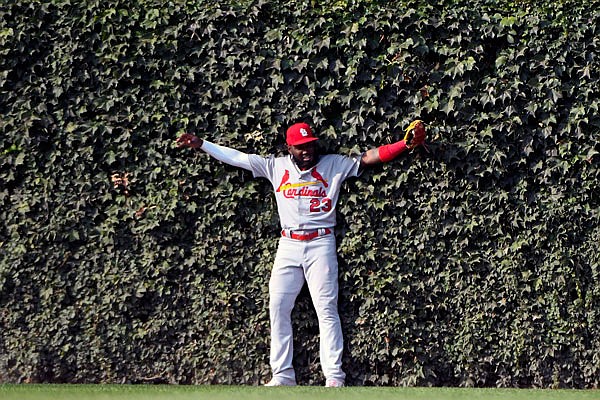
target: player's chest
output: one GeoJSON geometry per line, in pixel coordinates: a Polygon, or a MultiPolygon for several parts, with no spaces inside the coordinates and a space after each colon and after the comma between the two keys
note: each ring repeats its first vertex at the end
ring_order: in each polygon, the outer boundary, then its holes
{"type": "Polygon", "coordinates": [[[318,166],[306,171],[300,171],[296,168],[285,168],[281,170],[276,179],[277,184],[275,188],[275,193],[283,198],[288,199],[329,198],[331,191],[335,189],[334,185],[336,184],[335,176],[331,174],[329,170],[324,168],[319,168],[318,166]]]}

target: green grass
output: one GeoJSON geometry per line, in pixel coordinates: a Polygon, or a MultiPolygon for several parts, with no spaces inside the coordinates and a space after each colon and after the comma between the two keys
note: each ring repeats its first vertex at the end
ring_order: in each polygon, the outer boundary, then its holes
{"type": "Polygon", "coordinates": [[[400,388],[378,387],[350,387],[335,389],[316,387],[271,388],[247,386],[185,386],[163,385],[24,385],[0,385],[0,400],[48,400],[52,399],[69,400],[93,400],[140,399],[158,400],[249,399],[266,400],[305,399],[309,400],[330,399],[383,400],[391,399],[400,400],[485,400],[489,399],[508,400],[572,400],[588,399],[600,400],[600,390],[547,390],[525,389],[474,389],[452,388],[400,388]]]}

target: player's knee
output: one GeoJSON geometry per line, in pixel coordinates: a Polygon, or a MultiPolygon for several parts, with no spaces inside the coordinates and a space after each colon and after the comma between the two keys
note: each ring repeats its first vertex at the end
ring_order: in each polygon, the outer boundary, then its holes
{"type": "Polygon", "coordinates": [[[337,299],[325,298],[321,298],[315,303],[315,308],[320,319],[329,321],[333,319],[334,320],[338,318],[338,312],[337,299]]]}
{"type": "Polygon", "coordinates": [[[269,302],[269,306],[271,310],[276,311],[283,313],[291,313],[292,309],[293,309],[295,300],[295,296],[287,294],[271,294],[269,302]]]}

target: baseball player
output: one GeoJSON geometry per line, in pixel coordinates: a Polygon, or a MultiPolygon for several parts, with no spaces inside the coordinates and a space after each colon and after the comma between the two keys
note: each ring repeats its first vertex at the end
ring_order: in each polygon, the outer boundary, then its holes
{"type": "Polygon", "coordinates": [[[248,154],[203,140],[192,134],[182,134],[177,140],[178,147],[199,148],[222,162],[251,171],[254,177],[268,178],[274,190],[282,230],[269,284],[269,305],[271,332],[270,364],[274,376],[265,386],[296,386],[295,372],[292,364],[293,350],[293,339],[291,313],[298,295],[306,280],[318,318],[320,335],[320,359],[327,387],[344,387],[345,374],[342,368],[343,337],[338,310],[338,268],[336,244],[333,232],[336,222],[336,207],[342,183],[348,178],[359,176],[365,167],[392,160],[405,151],[425,143],[425,130],[422,121],[414,121],[407,130],[407,134],[403,140],[371,149],[359,155],[352,156],[336,155],[319,155],[315,143],[318,139],[307,123],[296,123],[286,130],[286,141],[289,155],[281,157],[248,154]]]}

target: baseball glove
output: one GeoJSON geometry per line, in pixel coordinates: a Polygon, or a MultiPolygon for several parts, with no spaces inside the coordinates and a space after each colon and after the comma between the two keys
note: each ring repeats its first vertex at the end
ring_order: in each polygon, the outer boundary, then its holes
{"type": "Polygon", "coordinates": [[[412,149],[418,146],[425,144],[426,135],[426,131],[422,120],[413,120],[410,124],[405,131],[404,139],[409,149],[412,149]]]}

